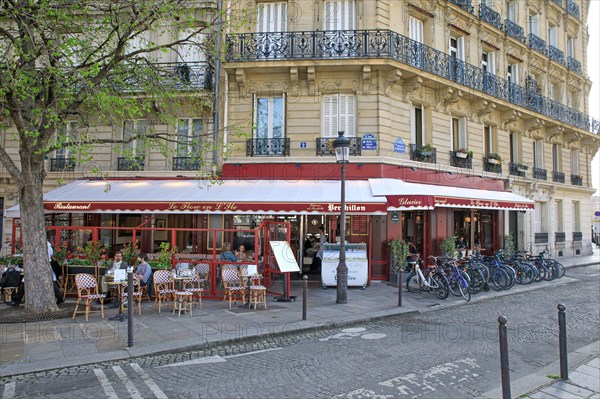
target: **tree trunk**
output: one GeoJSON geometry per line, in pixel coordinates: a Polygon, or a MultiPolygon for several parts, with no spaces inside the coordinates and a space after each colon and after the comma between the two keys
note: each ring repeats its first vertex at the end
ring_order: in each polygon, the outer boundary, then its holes
{"type": "Polygon", "coordinates": [[[44,164],[42,156],[31,155],[31,162],[22,168],[23,184],[19,186],[20,198],[20,206],[24,276],[25,282],[25,295],[26,311],[37,314],[58,311],[54,294],[51,267],[47,247],[47,240],[44,216],[43,198],[44,164]]]}

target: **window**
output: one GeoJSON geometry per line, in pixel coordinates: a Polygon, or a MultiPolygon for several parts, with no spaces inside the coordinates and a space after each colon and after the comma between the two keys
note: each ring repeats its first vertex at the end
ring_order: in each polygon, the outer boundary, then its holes
{"type": "Polygon", "coordinates": [[[450,77],[457,81],[462,83],[464,76],[464,64],[456,61],[464,61],[465,59],[464,40],[463,36],[456,37],[452,35],[449,40],[449,53],[450,57],[449,62],[449,67],[450,77]]]}
{"type": "Polygon", "coordinates": [[[567,94],[567,106],[570,108],[574,107],[573,106],[573,96],[572,92],[568,91],[567,94]]]}
{"type": "Polygon", "coordinates": [[[255,125],[254,138],[284,138],[285,134],[285,113],[284,96],[278,97],[257,97],[255,103],[255,110],[254,119],[255,125]]]}
{"type": "MultiPolygon", "coordinates": [[[[56,135],[56,144],[66,143],[74,141],[77,135],[77,123],[73,121],[65,123],[57,132],[56,135]]],[[[72,149],[69,147],[56,149],[55,154],[55,158],[69,158],[72,153],[72,149]]]]}
{"type": "Polygon", "coordinates": [[[324,3],[324,11],[323,16],[324,30],[352,30],[356,29],[356,21],[354,0],[326,0],[324,3]]]}
{"type": "Polygon", "coordinates": [[[495,54],[492,52],[484,52],[486,51],[482,52],[481,62],[481,66],[484,72],[490,74],[495,75],[495,54]]]}
{"type": "Polygon", "coordinates": [[[534,14],[529,16],[529,27],[530,33],[535,35],[539,37],[539,14],[534,14]]]}
{"type": "Polygon", "coordinates": [[[548,29],[548,44],[551,45],[556,48],[558,47],[558,28],[555,26],[549,26],[548,29]]]}
{"type": "Polygon", "coordinates": [[[195,29],[184,29],[179,31],[178,40],[186,40],[186,42],[178,46],[178,58],[180,62],[185,63],[203,62],[206,58],[202,49],[202,45],[205,35],[198,33],[194,34],[195,29]]]}
{"type": "Polygon", "coordinates": [[[570,57],[575,57],[575,41],[573,37],[569,36],[567,36],[567,56],[570,57]]]}
{"type": "MultiPolygon", "coordinates": [[[[275,2],[271,3],[259,3],[258,7],[256,28],[256,32],[283,32],[287,30],[287,2],[275,2]]],[[[328,3],[326,2],[326,8],[328,3]]],[[[335,1],[330,3],[336,3],[335,1]]]]}
{"type": "Polygon", "coordinates": [[[338,136],[338,131],[343,130],[346,137],[352,137],[356,136],[356,121],[355,116],[356,112],[355,107],[356,99],[354,95],[337,94],[337,95],[324,96],[323,101],[323,126],[322,131],[323,137],[329,137],[334,138],[338,136]]]}
{"type": "Polygon", "coordinates": [[[509,64],[507,70],[507,79],[509,83],[510,84],[514,84],[518,85],[519,83],[519,66],[518,62],[513,64],[509,64]]]}
{"type": "Polygon", "coordinates": [[[493,130],[492,126],[486,125],[484,125],[483,132],[484,138],[483,136],[484,146],[484,153],[487,157],[488,154],[495,153],[495,149],[494,140],[493,130]]]}
{"type": "Polygon", "coordinates": [[[200,155],[201,149],[201,139],[203,128],[203,119],[182,118],[178,120],[177,132],[178,136],[177,143],[177,157],[189,157],[191,156],[196,157],[200,155]]]}
{"type": "Polygon", "coordinates": [[[544,169],[543,147],[544,143],[542,139],[538,140],[533,141],[533,156],[534,166],[535,168],[544,169]]]}
{"type": "Polygon", "coordinates": [[[411,141],[418,147],[425,145],[425,130],[424,111],[421,105],[416,105],[412,107],[411,128],[411,141]]]}
{"type": "Polygon", "coordinates": [[[506,7],[507,11],[507,18],[511,21],[516,23],[517,21],[517,12],[518,8],[517,4],[517,0],[508,0],[507,3],[506,7]]]}
{"type": "Polygon", "coordinates": [[[552,147],[552,161],[553,171],[558,172],[560,172],[562,168],[561,167],[561,145],[559,144],[553,144],[552,147]]]}
{"type": "MultiPolygon", "coordinates": [[[[126,43],[126,47],[125,54],[128,54],[150,47],[150,36],[149,32],[141,32],[136,36],[132,38],[126,43]]],[[[137,58],[141,58],[145,57],[145,53],[134,56],[137,58]]]]}
{"type": "Polygon", "coordinates": [[[558,232],[562,232],[564,231],[563,220],[563,207],[562,200],[556,200],[555,203],[555,208],[556,212],[555,219],[555,231],[558,232]]]}
{"type": "Polygon", "coordinates": [[[520,158],[519,159],[520,137],[516,132],[511,132],[509,135],[509,143],[510,149],[509,147],[510,162],[514,163],[518,163],[520,158]]]}
{"type": "Polygon", "coordinates": [[[543,202],[535,202],[534,207],[534,212],[535,214],[534,218],[535,220],[534,225],[535,233],[542,233],[547,232],[547,203],[543,202]]]}
{"type": "Polygon", "coordinates": [[[579,202],[574,201],[572,204],[572,232],[580,232],[580,221],[579,223],[580,215],[580,207],[579,202]]]}
{"type": "Polygon", "coordinates": [[[579,150],[577,149],[572,149],[571,151],[570,158],[570,162],[571,174],[574,175],[579,175],[579,150]]]}
{"type": "Polygon", "coordinates": [[[550,82],[548,86],[548,98],[550,98],[552,100],[556,100],[557,92],[557,84],[555,83],[550,82]]]}
{"type": "Polygon", "coordinates": [[[409,20],[409,38],[419,43],[423,43],[423,21],[410,15],[409,20]]]}
{"type": "Polygon", "coordinates": [[[147,120],[127,120],[124,122],[123,135],[123,140],[131,140],[130,142],[124,143],[122,149],[124,154],[127,155],[141,156],[143,153],[144,142],[143,138],[136,138],[132,140],[133,137],[141,135],[142,137],[147,131],[147,120]]]}
{"type": "Polygon", "coordinates": [[[460,149],[467,149],[466,123],[466,118],[462,117],[462,118],[453,117],[451,121],[452,148],[453,151],[456,151],[460,149]]]}

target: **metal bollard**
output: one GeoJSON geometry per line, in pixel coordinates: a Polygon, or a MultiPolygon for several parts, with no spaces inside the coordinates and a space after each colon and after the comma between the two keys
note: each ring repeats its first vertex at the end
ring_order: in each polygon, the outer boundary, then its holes
{"type": "Polygon", "coordinates": [[[303,295],[302,314],[302,320],[306,320],[307,316],[307,288],[308,276],[304,274],[303,279],[303,295]]]}
{"type": "Polygon", "coordinates": [[[134,303],[133,294],[134,290],[133,283],[133,269],[128,270],[128,296],[127,294],[128,302],[128,310],[127,308],[128,316],[128,347],[133,347],[133,313],[134,303]]]}
{"type": "Polygon", "coordinates": [[[562,380],[568,380],[568,364],[567,345],[566,322],[566,312],[565,314],[566,306],[561,303],[557,306],[558,310],[559,338],[559,347],[560,369],[560,376],[562,380]]]}
{"type": "Polygon", "coordinates": [[[401,307],[402,305],[402,291],[403,277],[403,273],[402,266],[399,270],[399,277],[398,288],[398,307],[401,307]]]}
{"type": "Polygon", "coordinates": [[[511,399],[510,375],[509,364],[508,350],[507,329],[506,324],[508,319],[504,316],[500,316],[498,319],[499,325],[499,332],[500,354],[501,369],[502,389],[502,399],[511,399]]]}

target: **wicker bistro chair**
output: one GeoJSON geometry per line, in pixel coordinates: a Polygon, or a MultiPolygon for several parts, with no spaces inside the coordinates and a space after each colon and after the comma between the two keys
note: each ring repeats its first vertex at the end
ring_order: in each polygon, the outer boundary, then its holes
{"type": "Polygon", "coordinates": [[[229,302],[229,308],[231,308],[232,301],[237,303],[237,297],[240,297],[242,303],[245,303],[246,293],[246,288],[242,286],[237,270],[223,268],[221,274],[222,274],[221,279],[223,284],[224,290],[223,303],[227,299],[229,302]]]}
{"type": "MultiPolygon", "coordinates": [[[[128,304],[128,306],[134,306],[134,312],[137,305],[138,310],[138,314],[141,315],[141,304],[143,297],[142,291],[141,290],[142,288],[139,281],[139,277],[135,274],[133,274],[133,284],[134,288],[133,295],[133,304],[128,304]]],[[[128,288],[128,283],[123,286],[122,298],[120,306],[121,306],[121,311],[123,311],[124,302],[128,299],[128,292],[125,292],[125,288],[128,288]]]]}
{"type": "Polygon", "coordinates": [[[156,270],[153,275],[154,292],[155,300],[154,307],[158,306],[158,311],[160,314],[162,303],[170,301],[174,299],[174,295],[176,291],[174,288],[174,283],[171,272],[166,270],[156,270]]]}
{"type": "MultiPolygon", "coordinates": [[[[98,285],[95,277],[92,275],[84,273],[79,273],[75,275],[75,285],[77,289],[77,300],[75,309],[72,318],[74,319],[78,311],[78,307],[81,300],[83,300],[85,304],[85,312],[86,320],[87,322],[90,311],[90,306],[93,301],[98,300],[100,304],[101,317],[104,318],[104,307],[103,309],[105,294],[98,294],[98,285]]],[[[83,314],[83,311],[79,312],[83,314]]]]}
{"type": "Polygon", "coordinates": [[[183,291],[192,293],[191,300],[195,307],[195,302],[198,302],[200,306],[200,309],[202,309],[202,294],[204,290],[201,285],[202,284],[200,278],[198,274],[195,276],[191,277],[188,279],[184,279],[181,283],[183,291]]]}
{"type": "Polygon", "coordinates": [[[266,298],[267,288],[259,282],[262,276],[258,277],[250,277],[250,284],[248,287],[250,307],[254,306],[254,310],[258,304],[262,304],[266,310],[267,309],[266,298]]]}
{"type": "Polygon", "coordinates": [[[195,265],[195,270],[197,274],[202,288],[205,288],[210,286],[210,264],[206,263],[199,263],[195,265]]]}

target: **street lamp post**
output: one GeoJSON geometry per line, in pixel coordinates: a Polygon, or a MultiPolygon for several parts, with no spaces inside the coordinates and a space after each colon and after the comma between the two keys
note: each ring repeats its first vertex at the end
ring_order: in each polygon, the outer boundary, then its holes
{"type": "Polygon", "coordinates": [[[341,198],[340,202],[341,206],[340,217],[340,243],[339,262],[336,271],[337,289],[336,294],[336,303],[341,304],[347,303],[348,269],[346,264],[345,241],[345,166],[349,161],[349,146],[350,142],[344,135],[344,131],[339,131],[336,139],[333,144],[335,150],[336,162],[340,164],[341,174],[341,198]]]}

